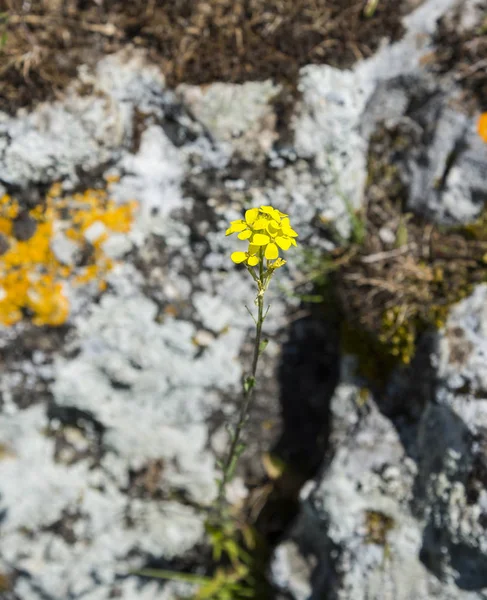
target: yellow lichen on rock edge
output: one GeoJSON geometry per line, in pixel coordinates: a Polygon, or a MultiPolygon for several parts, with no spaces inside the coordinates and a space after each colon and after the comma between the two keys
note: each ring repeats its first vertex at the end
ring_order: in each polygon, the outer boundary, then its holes
{"type": "Polygon", "coordinates": [[[118,205],[110,199],[105,189],[89,189],[84,192],[62,197],[62,186],[57,182],[50,189],[44,202],[29,211],[27,217],[36,224],[32,236],[23,242],[14,236],[14,222],[21,212],[18,202],[7,194],[0,198],[0,325],[11,326],[28,316],[35,325],[59,326],[67,320],[69,313],[69,304],[65,286],[69,281],[78,286],[97,279],[99,291],[106,289],[105,275],[113,268],[114,262],[104,252],[103,245],[112,233],[129,233],[132,224],[137,203],[133,202],[118,205]],[[54,235],[62,234],[75,245],[77,259],[71,264],[62,264],[52,249],[54,235]]]}

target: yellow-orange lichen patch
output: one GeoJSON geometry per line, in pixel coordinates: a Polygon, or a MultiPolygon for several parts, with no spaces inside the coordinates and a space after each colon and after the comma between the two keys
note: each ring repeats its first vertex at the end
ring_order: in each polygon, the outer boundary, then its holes
{"type": "Polygon", "coordinates": [[[44,202],[29,211],[28,216],[35,224],[35,230],[28,239],[20,240],[14,236],[14,222],[20,214],[19,202],[7,195],[0,197],[0,233],[7,243],[4,252],[0,256],[0,324],[10,326],[28,315],[34,324],[58,326],[65,322],[69,314],[69,304],[65,287],[70,283],[80,285],[97,280],[99,291],[106,289],[106,275],[113,267],[114,261],[104,253],[103,244],[113,233],[128,233],[132,225],[136,203],[118,204],[108,197],[105,189],[90,189],[82,193],[63,196],[61,184],[55,183],[47,194],[44,202]],[[66,264],[61,261],[53,250],[53,240],[56,235],[61,235],[71,242],[78,257],[66,264]]]}

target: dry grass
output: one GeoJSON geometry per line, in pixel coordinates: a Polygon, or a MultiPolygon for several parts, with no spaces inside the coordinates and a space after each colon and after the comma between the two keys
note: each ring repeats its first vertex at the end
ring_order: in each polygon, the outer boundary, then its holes
{"type": "Polygon", "coordinates": [[[433,69],[441,73],[453,72],[456,80],[466,92],[465,102],[469,101],[469,107],[472,111],[487,110],[487,7],[483,8],[483,22],[480,18],[481,25],[468,30],[461,30],[458,24],[462,4],[460,3],[457,10],[440,20],[435,41],[438,46],[436,53],[433,69]]]}
{"type": "Polygon", "coordinates": [[[300,66],[310,63],[327,63],[341,67],[349,66],[358,59],[369,56],[384,37],[396,39],[402,34],[401,17],[409,1],[381,0],[373,16],[364,18],[365,0],[212,0],[148,0],[144,3],[114,0],[35,0],[27,4],[19,0],[0,0],[0,11],[8,15],[0,72],[3,93],[0,99],[0,110],[12,112],[20,106],[29,106],[39,100],[50,97],[60,90],[75,76],[78,65],[83,63],[92,64],[103,55],[115,51],[129,43],[146,48],[152,59],[163,68],[171,86],[183,82],[201,84],[217,81],[237,82],[269,78],[294,83],[300,66]]]}
{"type": "Polygon", "coordinates": [[[387,352],[407,363],[413,356],[418,335],[428,327],[442,327],[451,305],[469,294],[475,284],[486,280],[487,244],[487,214],[470,226],[444,227],[431,224],[403,211],[407,191],[400,180],[393,156],[405,139],[405,133],[397,129],[392,131],[381,128],[371,140],[369,159],[369,180],[365,221],[367,233],[363,244],[347,251],[350,258],[337,270],[335,277],[340,303],[347,320],[356,330],[365,332],[382,345],[387,352]]]}

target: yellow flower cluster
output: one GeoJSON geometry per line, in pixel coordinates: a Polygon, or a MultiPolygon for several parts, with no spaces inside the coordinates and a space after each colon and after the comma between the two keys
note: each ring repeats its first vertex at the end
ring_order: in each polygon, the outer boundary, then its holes
{"type": "Polygon", "coordinates": [[[299,236],[291,227],[288,215],[270,206],[262,206],[258,208],[253,208],[245,211],[245,219],[232,221],[226,232],[227,236],[237,232],[239,239],[248,241],[249,245],[246,252],[238,251],[232,253],[231,260],[237,264],[245,262],[248,266],[253,267],[263,262],[264,258],[268,261],[267,266],[274,269],[281,267],[286,261],[279,258],[279,249],[286,251],[292,246],[297,246],[295,238],[299,236]]]}
{"type": "Polygon", "coordinates": [[[103,244],[112,232],[125,233],[129,231],[133,220],[136,203],[118,205],[108,198],[106,189],[91,190],[63,197],[60,184],[53,184],[44,202],[29,211],[22,211],[17,201],[8,195],[0,196],[0,324],[8,326],[15,324],[25,317],[31,317],[33,324],[57,326],[65,322],[69,314],[69,304],[65,291],[65,282],[70,281],[74,284],[81,284],[97,279],[100,290],[106,287],[105,276],[113,266],[113,261],[103,252],[103,244]],[[52,249],[54,235],[60,232],[74,243],[80,264],[62,264],[52,249]],[[16,234],[16,224],[21,220],[28,222],[30,230],[29,235],[21,236],[16,234]],[[87,230],[95,224],[100,234],[94,239],[87,240],[87,230]]]}

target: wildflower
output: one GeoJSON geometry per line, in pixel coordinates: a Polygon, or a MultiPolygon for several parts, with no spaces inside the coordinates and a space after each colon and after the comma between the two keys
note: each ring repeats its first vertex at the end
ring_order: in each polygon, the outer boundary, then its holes
{"type": "Polygon", "coordinates": [[[227,236],[237,232],[239,240],[249,240],[249,253],[232,253],[233,262],[243,262],[247,259],[247,265],[256,266],[264,257],[269,261],[279,259],[279,249],[286,251],[292,246],[297,246],[295,238],[299,236],[291,227],[288,215],[268,205],[246,210],[245,219],[232,221],[226,232],[227,236]]]}
{"type": "Polygon", "coordinates": [[[485,113],[481,114],[478,120],[477,125],[477,131],[482,140],[487,143],[487,112],[483,112],[485,113]]]}
{"type": "Polygon", "coordinates": [[[264,297],[275,271],[285,265],[286,261],[279,257],[279,250],[285,251],[297,245],[295,238],[299,235],[292,229],[288,215],[269,205],[265,205],[258,208],[253,208],[246,211],[243,219],[231,221],[230,225],[226,231],[227,236],[236,233],[238,238],[248,242],[247,251],[236,251],[231,254],[232,261],[238,264],[244,263],[257,287],[255,302],[257,309],[257,316],[250,313],[254,320],[256,331],[251,373],[243,380],[243,398],[236,427],[232,434],[233,438],[228,454],[221,464],[222,474],[219,483],[217,506],[220,519],[224,513],[227,484],[231,481],[236,463],[244,447],[239,440],[250,410],[253,391],[255,386],[257,366],[260,354],[265,350],[268,341],[262,339],[262,327],[270,307],[264,312],[264,297]]]}

